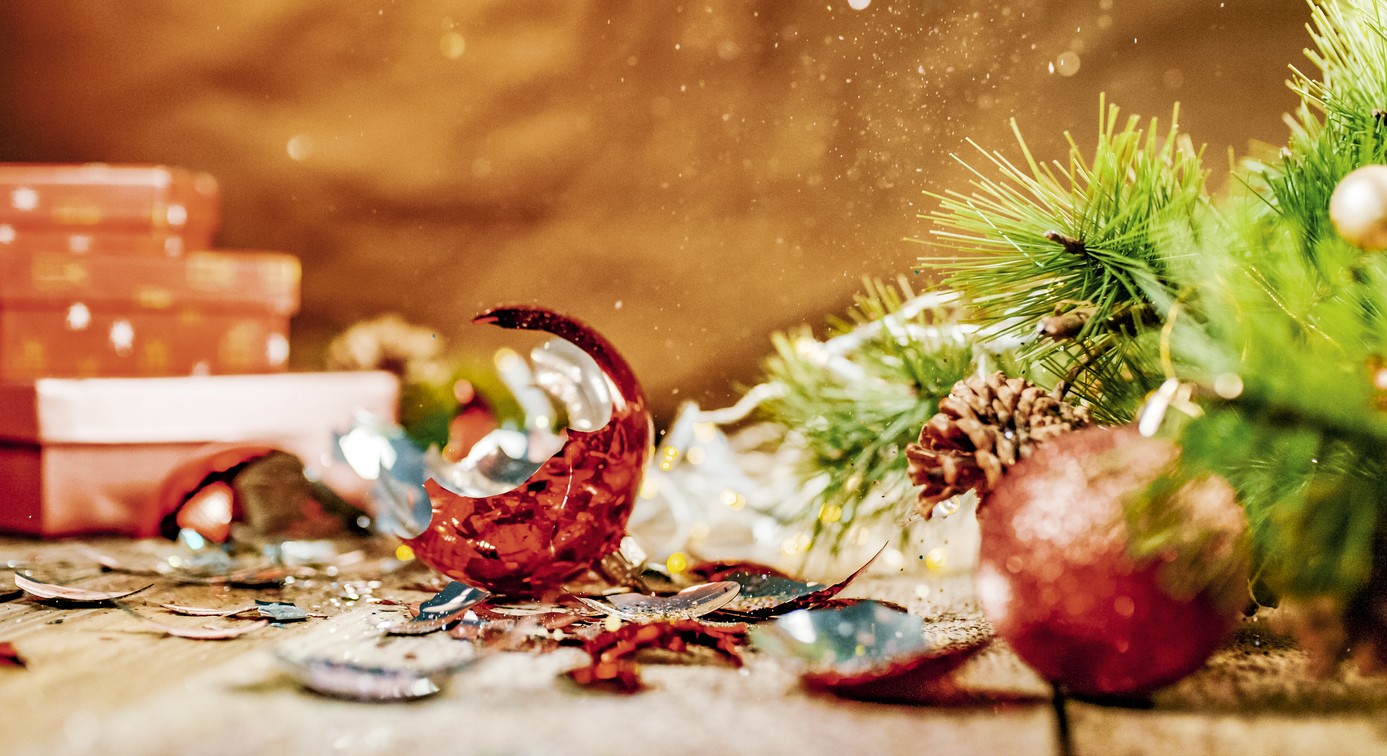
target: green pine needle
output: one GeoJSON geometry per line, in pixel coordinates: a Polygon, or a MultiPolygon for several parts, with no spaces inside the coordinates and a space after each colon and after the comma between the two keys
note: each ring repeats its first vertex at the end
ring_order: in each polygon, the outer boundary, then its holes
{"type": "Polygon", "coordinates": [[[1077,370],[1071,381],[1078,396],[1091,402],[1100,420],[1117,421],[1129,418],[1141,396],[1159,383],[1160,375],[1151,371],[1151,361],[1130,343],[1151,331],[1175,298],[1176,290],[1160,248],[1160,229],[1167,221],[1193,218],[1206,203],[1200,156],[1176,127],[1177,107],[1169,130],[1162,136],[1154,119],[1145,132],[1133,116],[1118,130],[1118,109],[1100,101],[1098,143],[1092,159],[1086,159],[1071,136],[1068,165],[1038,163],[1012,122],[1028,170],[1023,170],[996,153],[985,153],[1001,176],[994,179],[964,163],[974,175],[971,196],[952,191],[937,196],[941,208],[929,216],[939,228],[933,231],[938,243],[966,254],[920,258],[922,267],[951,274],[945,284],[961,292],[968,302],[970,319],[986,327],[988,335],[1017,337],[1027,341],[1017,354],[1021,362],[1043,365],[1055,379],[1077,370]],[[1058,341],[1033,337],[1042,318],[1076,307],[1092,308],[1093,314],[1076,337],[1058,341]]]}

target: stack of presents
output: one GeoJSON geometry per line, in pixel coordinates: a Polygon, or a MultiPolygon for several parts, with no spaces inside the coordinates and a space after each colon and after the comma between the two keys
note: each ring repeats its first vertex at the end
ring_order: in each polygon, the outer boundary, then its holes
{"type": "Polygon", "coordinates": [[[333,457],[334,433],[346,430],[359,410],[393,420],[398,400],[398,382],[388,373],[288,373],[288,327],[299,306],[300,267],[296,258],[282,253],[215,250],[211,246],[220,221],[219,190],[213,176],[173,168],[142,166],[0,164],[0,531],[38,535],[114,533],[145,537],[157,534],[163,516],[157,494],[165,475],[209,444],[258,444],[289,452],[303,460],[307,474],[322,479],[346,497],[363,497],[369,486],[333,457]]]}

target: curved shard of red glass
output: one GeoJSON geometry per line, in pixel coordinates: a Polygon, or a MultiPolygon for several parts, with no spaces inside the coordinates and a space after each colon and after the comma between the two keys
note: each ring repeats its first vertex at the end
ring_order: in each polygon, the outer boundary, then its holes
{"type": "Polygon", "coordinates": [[[473,498],[452,493],[430,479],[425,485],[434,509],[429,529],[407,542],[421,561],[453,579],[502,595],[539,597],[589,568],[619,547],[651,452],[653,425],[642,390],[629,366],[609,342],[585,323],[538,306],[493,308],[473,320],[507,328],[544,331],[569,340],[593,358],[608,378],[614,406],[611,421],[594,432],[569,431],[568,442],[523,485],[497,497],[473,498]]]}

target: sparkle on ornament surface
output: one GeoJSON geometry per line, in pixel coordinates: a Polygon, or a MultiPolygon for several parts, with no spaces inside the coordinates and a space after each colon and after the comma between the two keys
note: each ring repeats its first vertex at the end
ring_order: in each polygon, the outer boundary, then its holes
{"type": "Polygon", "coordinates": [[[18,188],[12,192],[11,199],[11,204],[15,209],[23,211],[30,211],[36,209],[38,204],[38,194],[35,190],[28,188],[18,188]]]}
{"type": "Polygon", "coordinates": [[[1379,250],[1387,248],[1387,165],[1370,165],[1355,170],[1342,179],[1332,193],[1329,205],[1329,214],[1334,227],[1344,239],[1355,246],[1367,250],[1379,250]]]}
{"type": "Polygon", "coordinates": [[[855,10],[863,10],[870,5],[871,0],[849,0],[849,6],[855,10]]]}
{"type": "Polygon", "coordinates": [[[71,305],[68,309],[66,317],[66,327],[70,330],[77,331],[84,330],[89,326],[91,319],[91,315],[89,310],[84,304],[79,302],[71,305]]]}
{"type": "Polygon", "coordinates": [[[990,564],[984,563],[979,567],[975,582],[978,601],[994,625],[1004,623],[1008,614],[1011,600],[1011,591],[1009,582],[994,570],[990,564]]]}
{"type": "Polygon", "coordinates": [[[1387,390],[1387,369],[1383,369],[1377,371],[1374,375],[1373,380],[1374,386],[1380,390],[1387,390]]]}
{"type": "Polygon", "coordinates": [[[166,217],[168,225],[175,227],[182,227],[187,221],[187,211],[184,206],[175,204],[168,207],[166,211],[166,217]]]}
{"type": "Polygon", "coordinates": [[[109,340],[116,353],[121,356],[127,356],[133,350],[134,328],[128,320],[118,320],[112,325],[109,335],[109,340]]]}
{"type": "Polygon", "coordinates": [[[1240,376],[1234,373],[1223,373],[1216,377],[1214,384],[1214,391],[1222,398],[1231,400],[1237,398],[1243,392],[1244,386],[1243,382],[1240,376]]]}
{"type": "Polygon", "coordinates": [[[7,244],[12,243],[16,237],[16,233],[14,228],[6,224],[0,224],[0,243],[7,244]]]}

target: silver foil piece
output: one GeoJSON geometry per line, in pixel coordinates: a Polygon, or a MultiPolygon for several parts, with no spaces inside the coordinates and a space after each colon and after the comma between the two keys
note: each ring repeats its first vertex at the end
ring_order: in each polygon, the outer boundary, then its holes
{"type": "Polygon", "coordinates": [[[654,596],[635,593],[618,594],[607,597],[605,601],[588,598],[580,598],[584,604],[603,613],[634,621],[652,621],[676,619],[692,619],[720,609],[737,597],[741,587],[734,581],[722,581],[689,587],[671,596],[654,596]]]}

